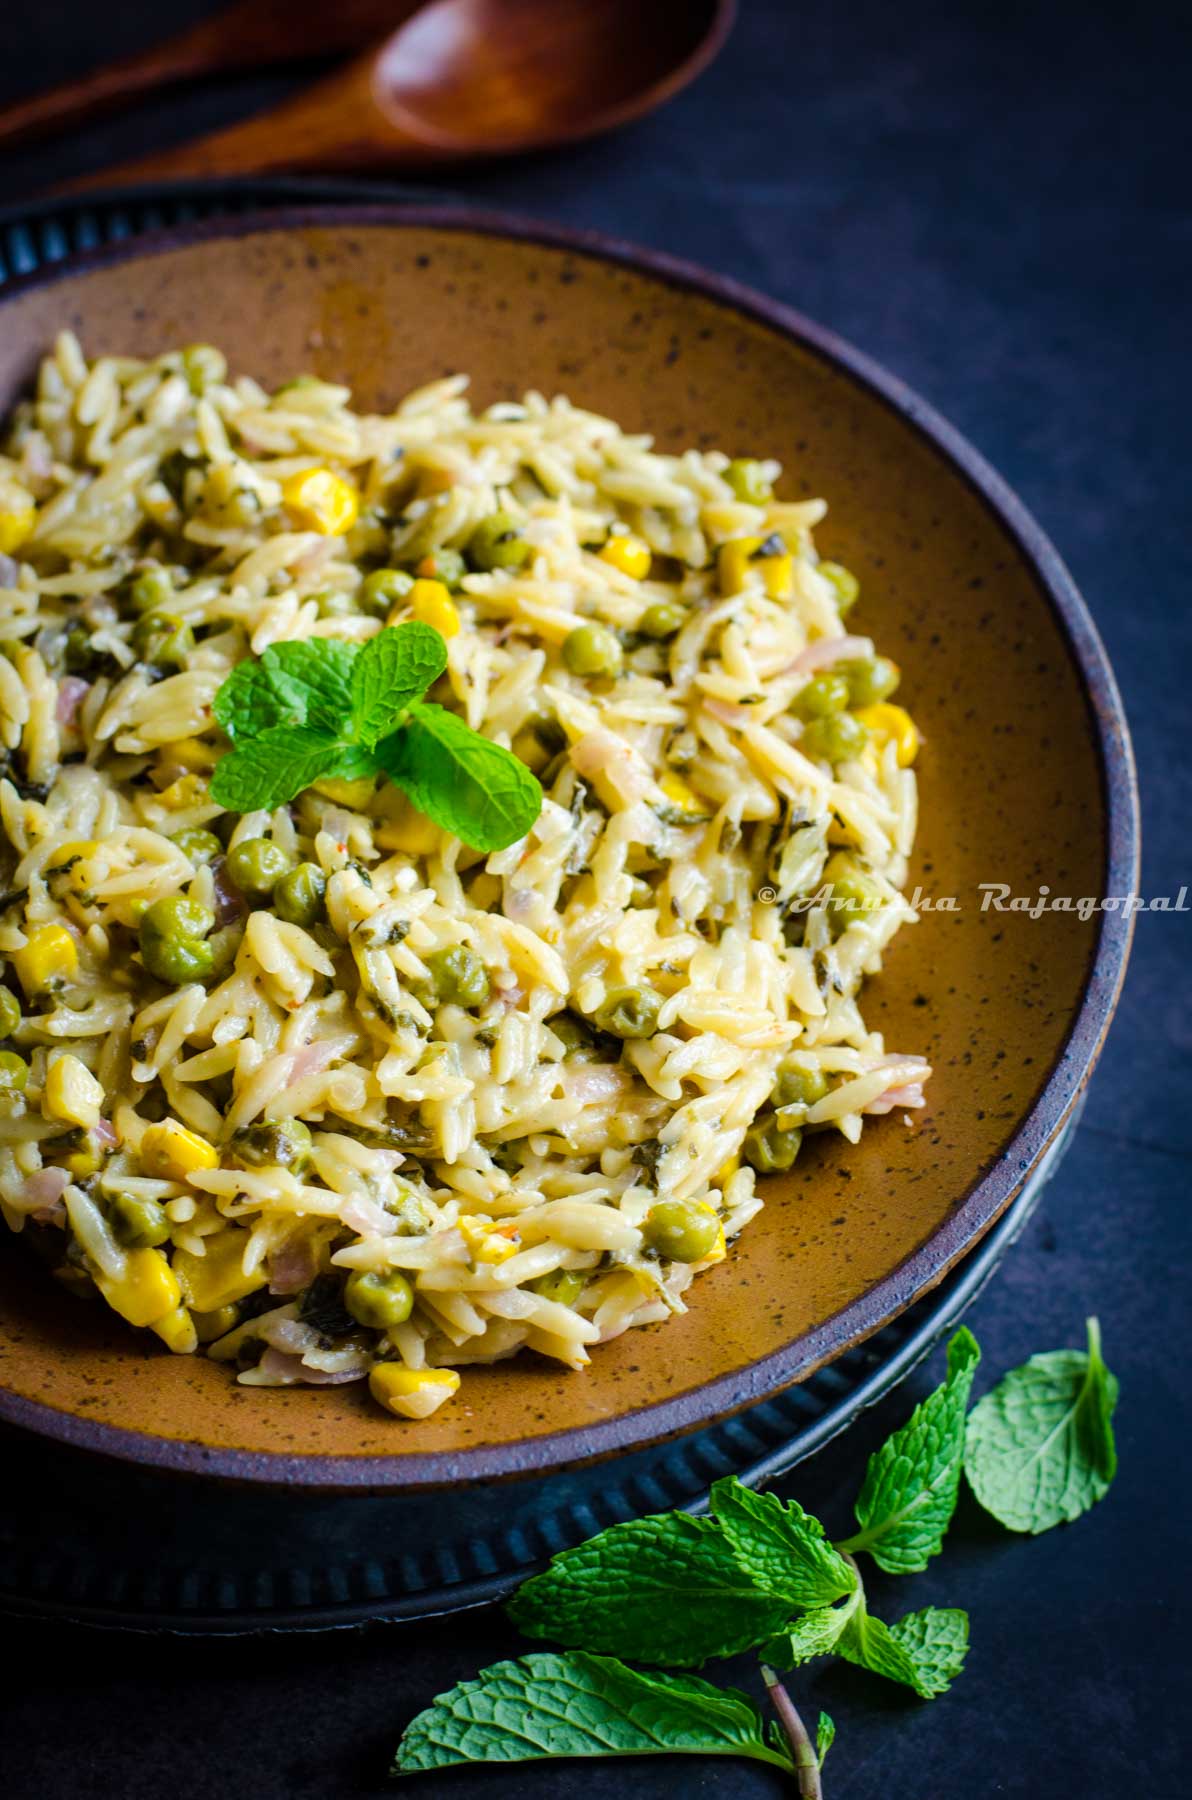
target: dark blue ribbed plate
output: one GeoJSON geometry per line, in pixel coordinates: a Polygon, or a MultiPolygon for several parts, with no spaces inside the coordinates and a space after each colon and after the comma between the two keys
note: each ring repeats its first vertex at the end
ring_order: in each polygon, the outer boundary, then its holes
{"type": "MultiPolygon", "coordinates": [[[[1074,1116],[1009,1210],[973,1253],[931,1293],[877,1334],[777,1397],[686,1437],[576,1471],[525,1481],[408,1495],[324,1495],[184,1477],[88,1455],[14,1429],[0,1431],[0,1611],[130,1629],[203,1633],[336,1628],[375,1620],[414,1619],[497,1601],[551,1554],[617,1521],[675,1507],[701,1510],[711,1482],[730,1473],[753,1485],[770,1480],[821,1447],[910,1372],[961,1317],[1021,1230],[1070,1139],[1074,1116]]],[[[0,210],[0,284],[86,250],[179,223],[305,201],[423,198],[410,188],[297,179],[282,181],[182,185],[0,210]]]]}

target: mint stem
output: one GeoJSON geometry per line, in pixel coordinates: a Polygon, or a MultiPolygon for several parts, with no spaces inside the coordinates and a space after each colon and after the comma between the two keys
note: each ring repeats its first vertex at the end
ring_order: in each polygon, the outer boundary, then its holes
{"type": "Polygon", "coordinates": [[[792,1700],[773,1669],[762,1663],[761,1672],[766,1684],[769,1698],[791,1750],[798,1793],[805,1800],[823,1800],[819,1763],[814,1745],[792,1700]]]}

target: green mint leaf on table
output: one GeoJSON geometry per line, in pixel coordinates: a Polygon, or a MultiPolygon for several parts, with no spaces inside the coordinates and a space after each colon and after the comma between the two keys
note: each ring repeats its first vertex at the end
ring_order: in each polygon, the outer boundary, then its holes
{"type": "Polygon", "coordinates": [[[711,1510],[743,1571],[765,1592],[786,1600],[792,1607],[822,1607],[854,1590],[858,1582],[855,1570],[826,1539],[822,1525],[792,1501],[784,1505],[775,1495],[753,1492],[732,1477],[716,1482],[711,1491],[711,1510]]]}
{"type": "Polygon", "coordinates": [[[612,1526],[585,1544],[556,1555],[545,1572],[524,1583],[508,1606],[509,1616],[524,1634],[673,1667],[688,1667],[752,1647],[780,1629],[792,1610],[788,1600],[759,1588],[742,1569],[718,1525],[678,1512],[612,1526]]]}
{"type": "Polygon", "coordinates": [[[411,702],[420,698],[447,666],[447,645],[440,634],[423,623],[412,621],[397,628],[385,628],[363,646],[351,670],[351,707],[356,735],[362,743],[371,747],[398,727],[411,702]]]}
{"type": "Polygon", "coordinates": [[[842,1605],[817,1608],[803,1614],[761,1647],[760,1653],[764,1661],[784,1671],[801,1665],[817,1657],[834,1653],[858,1610],[863,1606],[863,1595],[859,1587],[842,1605]]]}
{"type": "Polygon", "coordinates": [[[443,828],[478,850],[493,851],[508,847],[528,831],[541,811],[542,791],[535,777],[512,753],[471,730],[460,718],[433,703],[415,702],[402,729],[377,745],[377,757],[383,770],[400,786],[416,807],[443,828]]]}
{"type": "Polygon", "coordinates": [[[837,1646],[837,1653],[846,1660],[908,1687],[922,1698],[930,1699],[947,1690],[952,1677],[960,1671],[967,1648],[967,1615],[956,1609],[929,1609],[908,1616],[890,1628],[861,1606],[856,1609],[837,1646]]]}
{"type": "Polygon", "coordinates": [[[693,1678],[635,1671],[614,1659],[597,1655],[536,1653],[517,1661],[500,1662],[442,1695],[408,1725],[397,1751],[393,1773],[424,1771],[469,1762],[514,1762],[549,1757],[590,1757],[684,1752],[700,1755],[740,1755],[790,1771],[793,1761],[746,1696],[693,1678]]]}
{"type": "Polygon", "coordinates": [[[980,1504],[1009,1529],[1034,1534],[1075,1519],[1105,1495],[1116,1472],[1117,1460],[1112,1421],[1119,1385],[1102,1360],[1098,1321],[1087,1320],[1088,1352],[1068,1349],[1037,1355],[1010,1373],[976,1405],[968,1423],[965,1472],[980,1504]]]}
{"type": "Polygon", "coordinates": [[[242,812],[282,805],[315,781],[343,773],[352,763],[353,747],[341,745],[309,727],[278,726],[241,742],[215,766],[210,786],[211,796],[218,805],[242,812]]]}
{"type": "Polygon", "coordinates": [[[835,1739],[836,1729],[833,1719],[827,1714],[821,1711],[818,1718],[816,1736],[816,1751],[819,1767],[822,1769],[828,1753],[835,1739]]]}
{"type": "Polygon", "coordinates": [[[956,1503],[965,1443],[965,1412],[980,1351],[970,1331],[961,1326],[948,1345],[948,1377],[870,1459],[863,1486],[854,1509],[861,1531],[838,1547],[849,1552],[868,1551],[880,1568],[893,1574],[921,1570],[940,1549],[956,1503]]]}

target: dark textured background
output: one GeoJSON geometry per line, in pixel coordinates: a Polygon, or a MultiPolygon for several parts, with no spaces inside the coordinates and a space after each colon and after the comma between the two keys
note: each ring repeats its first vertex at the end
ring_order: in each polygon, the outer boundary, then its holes
{"type": "MultiPolygon", "coordinates": [[[[742,21],[718,65],[664,113],[610,140],[532,162],[454,174],[443,185],[526,212],[619,233],[742,278],[840,331],[922,391],[1007,475],[1067,557],[1102,629],[1131,713],[1145,802],[1144,893],[1173,893],[1191,879],[1188,463],[1189,171],[1187,6],[861,0],[744,0],[742,21]]],[[[969,1666],[951,1694],[926,1706],[857,1671],[826,1669],[797,1681],[799,1694],[836,1715],[840,1738],[827,1769],[830,1800],[989,1800],[992,1796],[1166,1799],[1187,1792],[1187,1372],[1192,935],[1188,915],[1141,919],[1125,997],[1073,1148],[1023,1239],[972,1314],[991,1375],[1040,1348],[1077,1340],[1085,1312],[1097,1310],[1122,1388],[1119,1477],[1109,1500],[1077,1525],[1036,1541],[1009,1539],[963,1503],[946,1554],[922,1577],[873,1583],[877,1610],[960,1602],[973,1616],[969,1666]]],[[[483,1614],[407,1630],[215,1644],[119,1639],[49,1627],[14,1631],[0,1771],[5,1800],[201,1800],[230,1793],[260,1800],[347,1800],[385,1794],[387,1756],[401,1725],[432,1693],[518,1646],[499,1616],[483,1614]]],[[[212,9],[201,0],[62,0],[36,7],[0,9],[0,103],[212,9]]],[[[666,1760],[468,1772],[408,1788],[454,1796],[779,1796],[778,1776],[738,1762],[666,1760]]],[[[263,80],[159,104],[35,158],[0,160],[0,202],[28,198],[50,179],[148,148],[284,91],[285,82],[263,80]]],[[[936,1375],[939,1361],[783,1486],[841,1530],[867,1452],[936,1375]]],[[[759,1684],[744,1658],[729,1674],[756,1693],[759,1684]]]]}

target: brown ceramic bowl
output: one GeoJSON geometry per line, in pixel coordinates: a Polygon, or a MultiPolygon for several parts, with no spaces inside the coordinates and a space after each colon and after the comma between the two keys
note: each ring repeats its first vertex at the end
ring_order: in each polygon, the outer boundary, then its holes
{"type": "Polygon", "coordinates": [[[441,210],[342,207],[181,228],[17,283],[0,306],[0,409],[20,395],[51,337],[68,325],[93,352],[151,353],[202,338],[268,382],[307,368],[352,385],[363,408],[386,407],[415,383],[468,369],[480,404],[534,387],[607,412],[673,449],[692,444],[779,455],[785,493],[828,497],[820,548],[860,573],[862,626],[903,666],[905,692],[927,739],[920,761],[922,821],[911,884],[954,903],[902,933],[866,1000],[866,1014],[893,1046],[926,1052],[935,1066],[928,1109],[909,1130],[896,1117],[873,1124],[856,1150],[837,1137],[812,1142],[793,1175],[770,1183],[766,1207],[724,1265],[699,1280],[685,1318],[629,1334],[600,1350],[582,1376],[530,1357],[467,1373],[460,1398],[423,1424],[401,1424],[380,1413],[361,1390],[244,1390],[207,1360],[170,1357],[107,1313],[60,1294],[10,1241],[0,1246],[0,1417],[113,1455],[191,1471],[325,1487],[401,1487],[544,1471],[688,1430],[785,1387],[879,1327],[940,1279],[1004,1210],[1062,1128],[1092,1069],[1118,993],[1131,935],[1124,915],[982,911],[982,883],[1004,883],[1013,895],[1120,896],[1136,886],[1136,800],[1125,721],[1104,653],[1070,577],[1022,507],[968,446],[901,385],[820,329],[747,291],[659,256],[515,221],[441,210]]]}

